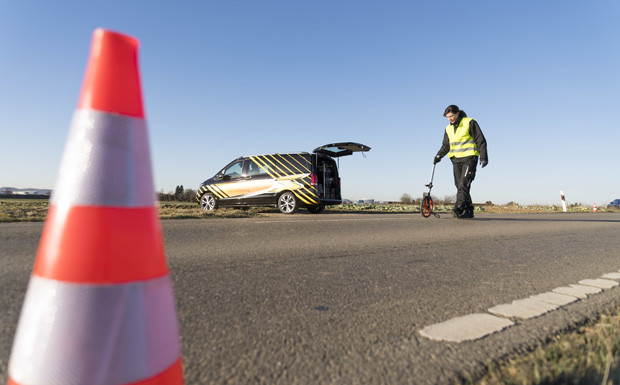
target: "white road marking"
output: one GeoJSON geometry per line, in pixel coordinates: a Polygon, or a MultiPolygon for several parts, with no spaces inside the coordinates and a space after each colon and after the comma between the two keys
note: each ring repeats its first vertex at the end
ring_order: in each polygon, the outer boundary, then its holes
{"type": "Polygon", "coordinates": [[[501,330],[514,324],[512,321],[484,313],[472,314],[461,317],[454,318],[444,322],[430,325],[419,331],[421,335],[430,339],[441,341],[459,342],[478,339],[501,330]]]}

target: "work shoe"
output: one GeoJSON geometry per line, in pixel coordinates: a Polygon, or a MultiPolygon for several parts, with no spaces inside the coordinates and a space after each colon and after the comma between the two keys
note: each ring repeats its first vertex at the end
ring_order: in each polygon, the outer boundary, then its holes
{"type": "Polygon", "coordinates": [[[467,211],[463,212],[459,218],[464,219],[470,219],[474,218],[474,215],[473,210],[465,210],[467,211]]]}
{"type": "Polygon", "coordinates": [[[451,215],[455,218],[460,218],[463,213],[459,208],[455,207],[456,208],[451,209],[451,215]]]}

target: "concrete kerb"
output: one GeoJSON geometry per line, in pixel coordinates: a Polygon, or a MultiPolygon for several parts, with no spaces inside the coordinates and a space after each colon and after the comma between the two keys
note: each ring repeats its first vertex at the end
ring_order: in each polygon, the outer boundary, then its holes
{"type": "Polygon", "coordinates": [[[620,280],[620,271],[604,274],[601,278],[580,280],[578,284],[570,284],[570,286],[556,288],[549,292],[531,296],[527,298],[516,300],[511,303],[498,305],[487,309],[490,314],[482,313],[472,314],[453,318],[446,321],[426,326],[418,332],[421,336],[437,341],[454,342],[473,341],[501,331],[515,324],[519,319],[524,320],[535,318],[573,303],[616,287],[620,285],[616,280],[620,280]]]}
{"type": "Polygon", "coordinates": [[[620,280],[620,272],[611,272],[613,273],[608,273],[603,275],[602,278],[609,279],[620,280]]]}
{"type": "Polygon", "coordinates": [[[553,289],[553,292],[573,296],[580,299],[584,299],[591,295],[596,294],[602,292],[602,289],[594,287],[576,284],[572,284],[568,287],[560,287],[553,289]]]}
{"type": "Polygon", "coordinates": [[[420,331],[421,335],[430,339],[441,341],[460,342],[477,339],[501,330],[514,324],[512,321],[499,317],[484,313],[477,313],[451,319],[444,322],[428,326],[420,331]]]}
{"type": "Polygon", "coordinates": [[[547,313],[542,316],[529,319],[515,319],[513,325],[502,330],[474,341],[455,342],[426,340],[433,344],[426,346],[433,358],[424,362],[425,367],[430,368],[441,373],[429,380],[421,379],[415,382],[421,384],[450,383],[461,383],[463,379],[476,379],[487,371],[490,363],[500,363],[527,354],[543,344],[553,340],[553,336],[562,333],[568,333],[596,318],[610,309],[620,305],[620,287],[616,287],[591,296],[586,301],[576,301],[547,313]]]}

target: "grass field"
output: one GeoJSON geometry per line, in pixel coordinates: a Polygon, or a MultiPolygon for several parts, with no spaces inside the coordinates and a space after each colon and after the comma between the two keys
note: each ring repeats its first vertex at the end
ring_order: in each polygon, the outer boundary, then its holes
{"type": "MultiPolygon", "coordinates": [[[[530,354],[516,356],[503,363],[489,363],[487,372],[480,378],[470,379],[467,384],[491,385],[512,384],[516,385],[543,384],[620,384],[620,306],[574,331],[554,336],[551,342],[540,346],[530,354]]],[[[270,213],[277,213],[276,208],[226,209],[219,209],[207,214],[196,203],[175,202],[161,202],[159,206],[160,219],[209,218],[232,218],[255,217],[270,213]]],[[[31,200],[5,199],[0,201],[0,222],[40,222],[45,220],[49,204],[47,200],[31,200]]],[[[365,212],[420,213],[419,205],[393,205],[348,205],[330,206],[325,212],[365,212]]],[[[523,206],[515,205],[481,205],[476,207],[476,212],[495,213],[541,213],[562,212],[561,206],[523,206]]],[[[592,212],[592,207],[575,206],[569,208],[569,212],[592,212]]],[[[440,213],[449,211],[451,206],[439,206],[434,209],[440,213]]],[[[599,212],[620,212],[620,210],[599,208],[599,212]]]]}
{"type": "Polygon", "coordinates": [[[2,199],[0,202],[0,222],[35,222],[44,221],[47,214],[48,207],[49,205],[47,200],[30,200],[26,199],[22,200],[18,199],[2,199]]]}
{"type": "MultiPolygon", "coordinates": [[[[159,202],[160,219],[215,218],[237,218],[259,216],[263,213],[270,213],[279,212],[274,208],[251,208],[246,210],[234,209],[219,209],[211,213],[204,212],[196,203],[182,202],[159,202]]],[[[49,204],[48,200],[21,199],[0,199],[0,222],[37,222],[45,220],[49,204]]],[[[344,204],[335,206],[328,206],[325,212],[369,212],[420,213],[419,205],[386,204],[362,205],[344,204]]],[[[509,205],[476,205],[476,212],[495,213],[543,213],[562,212],[561,207],[540,205],[526,206],[513,204],[509,205]]],[[[568,212],[591,212],[593,207],[583,206],[568,207],[568,212]]],[[[450,210],[451,206],[440,205],[435,207],[435,211],[441,213],[450,210]]],[[[620,212],[619,210],[599,208],[599,212],[620,212]]]]}

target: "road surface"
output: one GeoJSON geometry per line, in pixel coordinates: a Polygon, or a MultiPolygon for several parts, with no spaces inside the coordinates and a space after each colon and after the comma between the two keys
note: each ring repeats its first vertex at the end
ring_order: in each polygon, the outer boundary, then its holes
{"type": "MultiPolygon", "coordinates": [[[[171,220],[162,222],[170,271],[173,278],[181,336],[186,384],[226,384],[397,383],[426,384],[445,383],[481,370],[486,362],[529,348],[554,332],[563,330],[598,314],[620,300],[620,288],[614,288],[532,319],[512,319],[515,325],[480,339],[461,343],[431,340],[419,334],[424,327],[474,313],[488,313],[489,308],[620,270],[620,214],[480,214],[473,220],[455,220],[447,216],[424,219],[418,214],[298,214],[293,215],[271,214],[258,218],[191,220],[171,220]]],[[[18,224],[0,224],[0,252],[2,296],[0,300],[0,382],[6,383],[6,370],[11,344],[43,224],[18,224]]]]}

